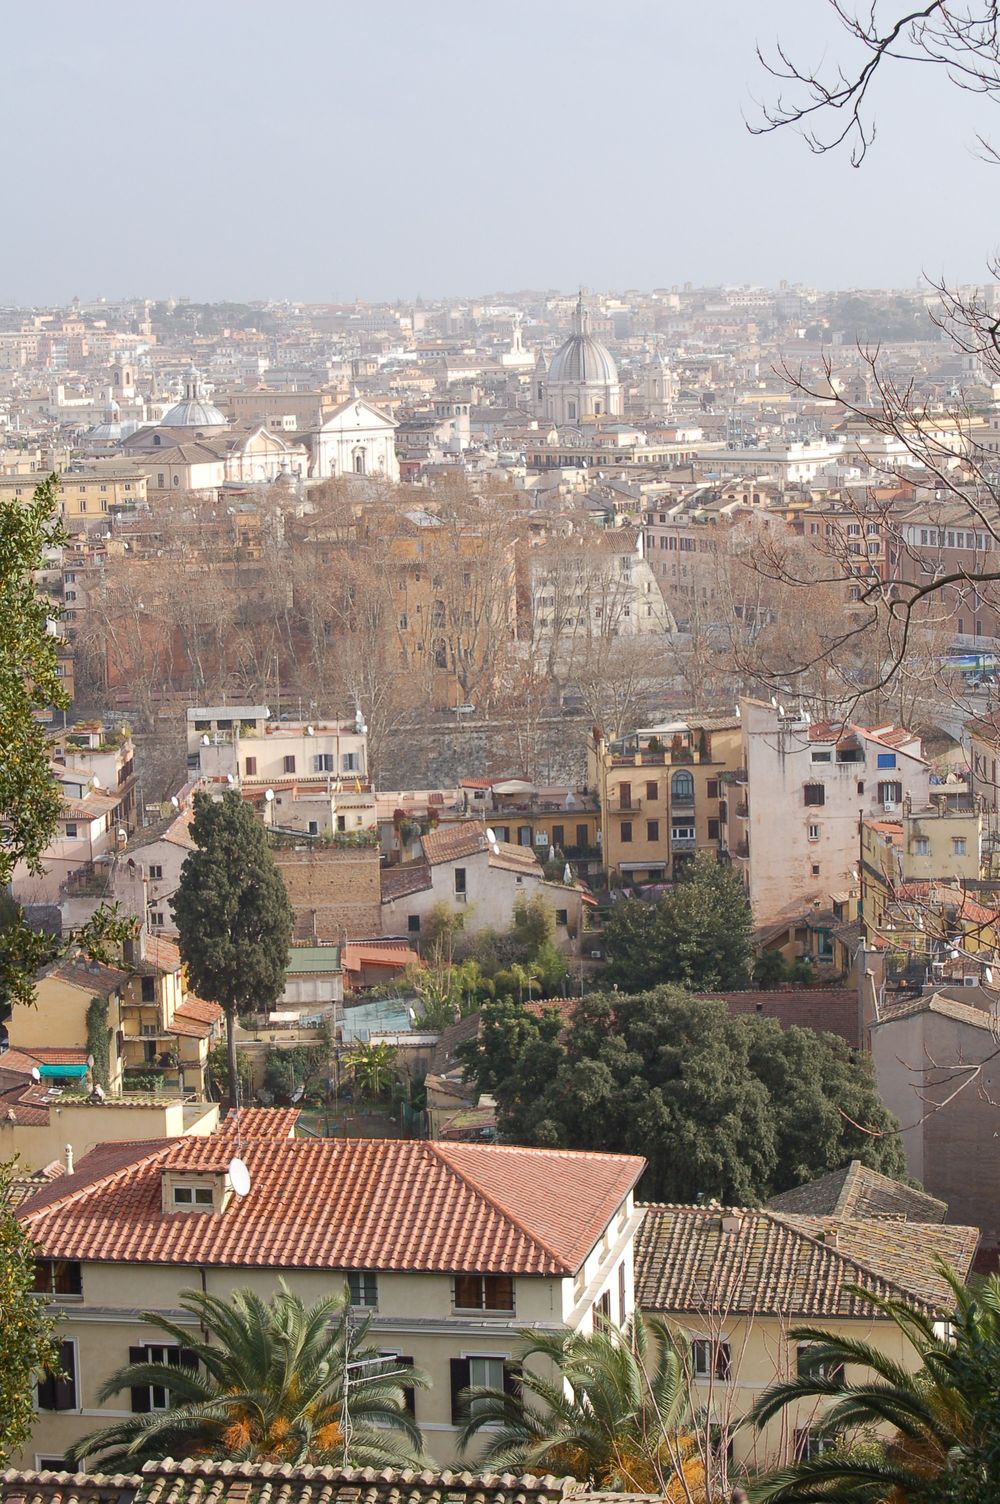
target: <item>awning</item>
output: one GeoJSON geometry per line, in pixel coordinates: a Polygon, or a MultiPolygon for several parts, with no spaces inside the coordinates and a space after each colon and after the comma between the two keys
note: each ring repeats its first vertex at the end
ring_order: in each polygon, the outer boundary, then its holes
{"type": "Polygon", "coordinates": [[[84,1064],[41,1064],[38,1068],[40,1077],[44,1079],[66,1079],[71,1078],[75,1079],[86,1078],[88,1071],[88,1065],[84,1064]]]}
{"type": "Polygon", "coordinates": [[[621,870],[631,872],[665,870],[667,865],[666,861],[660,860],[649,860],[646,861],[621,862],[618,864],[621,870]]]}

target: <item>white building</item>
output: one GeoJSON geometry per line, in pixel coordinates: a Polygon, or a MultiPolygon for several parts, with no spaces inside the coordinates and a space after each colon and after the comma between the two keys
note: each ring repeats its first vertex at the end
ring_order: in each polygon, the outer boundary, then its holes
{"type": "Polygon", "coordinates": [[[341,782],[350,787],[367,780],[367,736],[355,723],[271,721],[268,706],[237,706],[191,707],[187,712],[187,760],[189,771],[217,781],[226,780],[245,789],[311,784],[324,786],[341,782]]]}
{"type": "Polygon", "coordinates": [[[326,479],[350,475],[368,476],[394,483],[399,481],[399,469],[395,446],[396,421],[381,410],[359,397],[352,397],[333,410],[319,429],[312,436],[312,461],[311,474],[314,479],[326,479]]]}
{"type": "Polygon", "coordinates": [[[928,805],[929,773],[918,735],[891,725],[868,728],[845,722],[812,723],[807,716],[752,700],[743,700],[741,710],[746,776],[732,788],[728,805],[726,842],[732,858],[746,873],[755,924],[759,926],[799,913],[818,902],[828,908],[831,894],[858,890],[861,816],[896,818],[906,797],[920,810],[928,805]]]}

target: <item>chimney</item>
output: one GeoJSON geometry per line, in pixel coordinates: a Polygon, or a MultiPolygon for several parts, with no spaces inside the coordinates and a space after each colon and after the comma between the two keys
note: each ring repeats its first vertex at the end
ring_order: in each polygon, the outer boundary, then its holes
{"type": "Polygon", "coordinates": [[[65,1158],[65,1166],[67,1175],[72,1175],[74,1172],[73,1149],[71,1144],[67,1143],[64,1150],[65,1158]]]}
{"type": "Polygon", "coordinates": [[[721,1230],[724,1236],[735,1236],[739,1234],[742,1228],[743,1220],[742,1216],[736,1213],[725,1213],[721,1219],[721,1230]]]}

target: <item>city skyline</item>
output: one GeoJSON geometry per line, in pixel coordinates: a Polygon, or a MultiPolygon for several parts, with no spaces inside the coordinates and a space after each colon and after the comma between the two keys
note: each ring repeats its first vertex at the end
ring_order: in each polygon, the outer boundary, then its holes
{"type": "Polygon", "coordinates": [[[155,34],[125,6],[49,8],[44,32],[31,12],[8,17],[8,44],[21,63],[4,93],[8,134],[24,141],[19,223],[0,265],[0,301],[27,304],[136,295],[215,300],[370,301],[471,295],[484,288],[608,288],[790,282],[828,287],[912,287],[921,276],[981,282],[996,241],[990,221],[992,169],[974,154],[976,99],[953,90],[926,70],[886,75],[877,96],[878,140],[860,172],[843,156],[815,157],[791,131],[755,138],[744,123],[775,89],[755,57],[755,43],[769,51],[777,37],[808,64],[845,56],[829,10],[776,0],[704,10],[627,0],[610,15],[594,3],[532,10],[518,0],[488,22],[446,0],[420,11],[389,1],[376,17],[303,3],[277,26],[270,10],[251,0],[240,7],[175,13],[155,34]],[[938,206],[938,185],[946,182],[963,215],[962,236],[938,206]]]}

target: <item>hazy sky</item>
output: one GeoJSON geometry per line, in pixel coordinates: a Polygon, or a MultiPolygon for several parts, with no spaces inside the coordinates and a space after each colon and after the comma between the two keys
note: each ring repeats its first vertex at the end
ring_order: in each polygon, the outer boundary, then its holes
{"type": "Polygon", "coordinates": [[[753,52],[779,35],[812,60],[844,49],[825,0],[289,0],[176,0],[165,7],[120,0],[48,0],[4,7],[0,112],[6,149],[0,302],[126,295],[341,300],[548,287],[647,287],[684,282],[812,282],[827,286],[912,285],[922,272],[978,281],[998,239],[995,206],[1000,173],[973,156],[975,129],[990,111],[923,68],[888,76],[879,97],[880,137],[865,167],[855,172],[844,158],[815,158],[792,133],[751,138],[740,115],[770,88],[753,52]]]}

